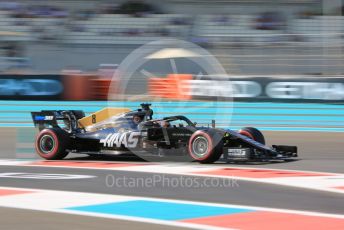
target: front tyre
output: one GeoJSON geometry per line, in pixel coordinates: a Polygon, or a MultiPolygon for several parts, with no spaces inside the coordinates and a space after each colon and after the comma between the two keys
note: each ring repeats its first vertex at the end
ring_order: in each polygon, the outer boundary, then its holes
{"type": "Polygon", "coordinates": [[[223,144],[221,135],[213,131],[209,130],[206,131],[202,130],[198,130],[191,136],[189,140],[188,151],[189,155],[196,161],[200,162],[201,163],[212,163],[218,160],[222,154],[223,144]]]}
{"type": "Polygon", "coordinates": [[[35,143],[35,148],[38,155],[43,158],[47,160],[58,160],[62,159],[68,155],[68,153],[66,150],[69,145],[70,141],[70,140],[69,136],[67,132],[61,129],[57,128],[49,128],[43,130],[37,135],[35,143]]]}
{"type": "Polygon", "coordinates": [[[264,135],[257,129],[253,127],[245,127],[241,129],[237,132],[240,134],[250,138],[264,145],[265,145],[266,142],[265,141],[264,135]]]}

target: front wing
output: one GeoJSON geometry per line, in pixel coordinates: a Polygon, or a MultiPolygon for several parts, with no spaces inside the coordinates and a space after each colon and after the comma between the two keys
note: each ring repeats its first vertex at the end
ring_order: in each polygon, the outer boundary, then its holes
{"type": "Polygon", "coordinates": [[[238,132],[231,130],[225,130],[227,134],[228,134],[233,138],[239,139],[243,142],[247,144],[248,147],[238,148],[224,147],[223,154],[224,159],[253,160],[285,160],[294,158],[298,156],[297,151],[297,146],[276,145],[272,145],[272,147],[267,146],[260,143],[252,139],[238,133],[238,132]]]}

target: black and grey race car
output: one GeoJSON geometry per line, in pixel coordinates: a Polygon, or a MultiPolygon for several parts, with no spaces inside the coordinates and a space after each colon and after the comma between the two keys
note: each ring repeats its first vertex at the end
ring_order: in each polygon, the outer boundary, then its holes
{"type": "Polygon", "coordinates": [[[141,108],[136,110],[108,108],[86,117],[83,111],[77,110],[45,110],[31,113],[34,124],[39,130],[35,143],[36,152],[44,159],[53,160],[63,159],[68,153],[93,154],[134,154],[140,157],[155,157],[170,159],[179,156],[203,163],[212,163],[219,160],[221,156],[228,161],[264,161],[293,159],[297,157],[297,146],[272,145],[272,147],[267,146],[263,135],[257,128],[245,127],[238,131],[215,128],[215,122],[209,127],[200,127],[186,117],[181,115],[166,117],[162,119],[153,119],[153,111],[150,104],[141,104],[141,108]]]}

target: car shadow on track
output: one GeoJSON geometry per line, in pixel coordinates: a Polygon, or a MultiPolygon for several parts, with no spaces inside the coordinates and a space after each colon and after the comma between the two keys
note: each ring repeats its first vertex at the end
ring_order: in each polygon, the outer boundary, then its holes
{"type": "Polygon", "coordinates": [[[240,165],[264,165],[279,164],[284,163],[282,164],[289,163],[298,161],[301,159],[289,159],[285,160],[281,160],[267,161],[257,161],[241,162],[235,162],[231,161],[223,162],[221,162],[225,164],[240,165]]]}
{"type": "MultiPolygon", "coordinates": [[[[124,162],[147,162],[147,160],[145,160],[137,156],[133,155],[121,155],[117,156],[111,155],[73,155],[63,160],[69,161],[67,160],[74,161],[103,161],[124,162]]],[[[221,160],[214,163],[212,164],[221,165],[264,165],[285,163],[289,163],[301,160],[299,159],[287,159],[289,160],[261,161],[250,161],[246,162],[240,161],[229,161],[221,160]]],[[[165,160],[167,161],[161,161],[161,159],[159,160],[153,160],[150,162],[166,162],[164,163],[173,162],[171,161],[165,160]]],[[[190,163],[194,164],[198,162],[190,162],[190,163]]]]}

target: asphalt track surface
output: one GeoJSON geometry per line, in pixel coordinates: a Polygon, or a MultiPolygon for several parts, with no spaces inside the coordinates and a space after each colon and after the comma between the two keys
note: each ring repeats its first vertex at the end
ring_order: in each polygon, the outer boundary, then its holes
{"type": "MultiPolygon", "coordinates": [[[[81,179],[77,181],[68,179],[66,180],[39,180],[2,178],[0,186],[11,187],[30,188],[69,191],[136,196],[152,197],[157,198],[186,200],[227,204],[232,204],[258,206],[274,208],[290,209],[312,211],[339,214],[344,214],[344,200],[342,194],[334,194],[310,190],[300,189],[283,186],[263,184],[238,180],[233,187],[204,187],[201,189],[197,187],[177,187],[164,185],[163,183],[156,183],[154,187],[138,186],[132,188],[129,186],[123,186],[117,187],[106,182],[106,177],[110,175],[118,178],[132,178],[137,181],[142,178],[152,177],[151,173],[121,171],[92,170],[84,169],[56,168],[34,167],[23,166],[25,167],[1,166],[0,173],[13,172],[56,174],[89,175],[97,177],[81,179]]],[[[172,175],[164,175],[171,180],[174,178],[180,178],[180,176],[172,175]]],[[[203,177],[193,177],[202,183],[203,177]]],[[[158,174],[153,174],[157,176],[163,176],[158,174]]],[[[186,178],[191,176],[183,176],[186,178]]]]}
{"type": "MultiPolygon", "coordinates": [[[[111,187],[106,184],[106,176],[110,174],[119,177],[141,178],[152,177],[151,173],[120,171],[93,170],[72,168],[57,168],[18,166],[0,166],[0,173],[7,172],[46,173],[58,173],[92,175],[97,177],[77,180],[40,180],[1,178],[0,186],[46,189],[95,193],[140,196],[183,200],[245,205],[311,211],[338,214],[344,214],[344,203],[343,194],[337,194],[333,193],[254,182],[242,181],[237,181],[238,186],[227,188],[212,187],[206,188],[165,187],[158,183],[155,187],[142,187],[134,189],[126,187],[111,187]]],[[[305,132],[264,132],[269,144],[284,144],[295,145],[299,146],[300,160],[286,163],[228,165],[233,167],[240,166],[262,168],[292,169],[344,173],[343,133],[329,133],[323,132],[319,133],[305,132]]],[[[57,223],[56,229],[108,229],[116,226],[120,229],[174,229],[174,227],[138,223],[119,220],[110,220],[102,218],[88,217],[14,209],[0,208],[1,219],[5,220],[4,229],[20,229],[24,228],[37,230],[49,228],[57,223]]],[[[1,132],[1,143],[3,158],[9,158],[14,135],[14,129],[8,128],[5,132],[1,132]]],[[[72,155],[68,159],[75,160],[95,160],[94,158],[72,155]]],[[[131,160],[119,158],[107,157],[99,160],[111,161],[116,160],[131,160]]],[[[164,175],[168,177],[176,177],[173,175],[164,175]]],[[[131,161],[138,161],[134,157],[131,161]]],[[[198,180],[204,180],[201,176],[198,180]]]]}
{"type": "Polygon", "coordinates": [[[8,230],[16,230],[20,229],[33,230],[47,229],[52,230],[58,230],[62,229],[67,230],[71,229],[76,230],[90,230],[101,229],[105,230],[122,229],[137,229],[172,230],[180,229],[180,227],[174,227],[163,225],[153,225],[145,223],[140,223],[122,220],[115,220],[103,218],[75,215],[69,215],[58,213],[26,210],[7,208],[0,208],[1,224],[1,229],[8,230]]]}

